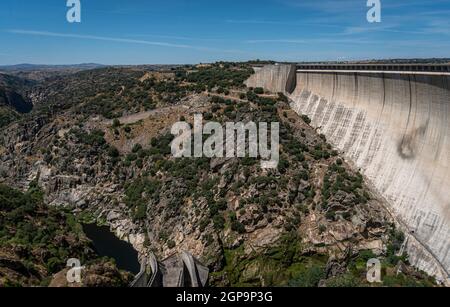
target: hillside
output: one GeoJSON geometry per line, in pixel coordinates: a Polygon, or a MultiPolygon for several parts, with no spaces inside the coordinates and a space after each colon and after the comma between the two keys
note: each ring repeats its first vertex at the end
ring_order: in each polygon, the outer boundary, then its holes
{"type": "Polygon", "coordinates": [[[69,209],[81,220],[92,220],[108,224],[121,238],[127,238],[142,255],[151,250],[161,258],[183,250],[188,250],[211,269],[210,285],[216,286],[368,286],[365,276],[366,261],[376,256],[382,259],[384,276],[382,286],[434,286],[434,280],[409,266],[407,256],[400,253],[404,237],[395,227],[392,217],[358,172],[354,170],[310,124],[311,120],[306,116],[300,117],[289,108],[289,99],[282,94],[265,92],[260,88],[245,88],[244,81],[253,73],[249,64],[219,63],[201,67],[187,66],[164,72],[154,72],[137,68],[102,68],[51,79],[38,84],[33,90],[35,109],[22,121],[11,125],[0,133],[0,150],[2,154],[0,182],[26,191],[34,181],[42,189],[45,202],[55,210],[69,209]],[[280,122],[281,161],[277,170],[262,170],[258,159],[244,158],[192,158],[174,159],[170,153],[171,125],[180,120],[192,123],[193,115],[202,112],[205,121],[230,122],[280,122]]]}
{"type": "Polygon", "coordinates": [[[3,74],[0,73],[0,128],[3,127],[20,118],[22,114],[30,112],[33,106],[27,95],[27,91],[33,86],[34,82],[9,75],[3,74]]]}
{"type": "Polygon", "coordinates": [[[104,67],[104,65],[97,64],[93,63],[85,63],[87,64],[67,65],[45,65],[25,64],[21,64],[4,66],[0,66],[0,73],[6,74],[20,78],[31,80],[38,82],[43,81],[52,77],[61,76],[72,74],[82,71],[104,67]]]}
{"type": "Polygon", "coordinates": [[[126,286],[130,278],[128,274],[118,271],[114,264],[108,259],[99,259],[95,254],[89,241],[84,235],[81,227],[70,212],[46,206],[44,203],[42,191],[33,184],[27,192],[23,193],[0,184],[0,287],[45,286],[49,284],[53,274],[57,273],[65,267],[68,257],[76,258],[87,264],[86,279],[89,283],[84,286],[126,286]],[[103,268],[105,274],[104,279],[94,276],[93,271],[103,268]]]}

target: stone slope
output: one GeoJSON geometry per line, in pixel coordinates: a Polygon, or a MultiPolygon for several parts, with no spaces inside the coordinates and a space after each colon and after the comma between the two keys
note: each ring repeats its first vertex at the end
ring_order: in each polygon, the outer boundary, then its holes
{"type": "Polygon", "coordinates": [[[26,190],[32,180],[36,180],[45,193],[45,199],[51,206],[71,208],[81,220],[96,221],[109,225],[119,237],[130,242],[143,255],[151,251],[159,258],[164,258],[176,252],[189,251],[212,270],[211,285],[233,285],[262,286],[291,285],[296,286],[367,285],[365,273],[367,259],[377,256],[382,258],[387,273],[383,285],[434,285],[428,277],[404,265],[406,261],[401,252],[403,237],[394,227],[392,218],[375,195],[369,191],[361,175],[340,158],[323,135],[318,134],[305,117],[300,117],[291,110],[286,96],[247,88],[241,83],[251,74],[248,64],[218,64],[208,68],[187,67],[161,79],[146,79],[147,72],[135,69],[104,69],[80,74],[43,84],[39,102],[28,120],[11,125],[0,134],[0,148],[3,152],[0,170],[0,181],[26,190]],[[203,113],[205,121],[232,122],[280,122],[281,159],[278,170],[262,170],[258,159],[174,159],[170,150],[170,127],[180,119],[192,123],[194,114],[203,113]],[[154,112],[147,111],[152,106],[158,109],[154,112]]]}

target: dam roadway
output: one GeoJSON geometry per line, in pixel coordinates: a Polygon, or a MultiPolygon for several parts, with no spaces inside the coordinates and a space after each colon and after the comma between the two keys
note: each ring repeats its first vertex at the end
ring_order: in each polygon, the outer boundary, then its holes
{"type": "Polygon", "coordinates": [[[297,64],[296,68],[298,72],[336,72],[379,73],[384,73],[407,74],[412,75],[416,74],[437,75],[450,75],[450,64],[374,64],[368,63],[370,64],[297,64]]]}
{"type": "Polygon", "coordinates": [[[440,64],[301,64],[286,65],[255,66],[255,73],[247,82],[248,87],[262,87],[273,92],[284,92],[291,100],[291,108],[298,113],[308,115],[319,132],[325,134],[330,143],[369,180],[374,188],[386,201],[388,208],[409,238],[406,248],[411,264],[435,276],[444,283],[449,284],[450,260],[450,65],[440,64]]]}

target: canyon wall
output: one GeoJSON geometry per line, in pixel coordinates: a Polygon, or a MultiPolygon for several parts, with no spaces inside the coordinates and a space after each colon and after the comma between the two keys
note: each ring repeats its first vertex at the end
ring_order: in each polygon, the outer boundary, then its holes
{"type": "Polygon", "coordinates": [[[311,125],[326,136],[330,143],[370,181],[377,192],[385,198],[388,208],[402,227],[408,238],[407,251],[412,264],[445,282],[449,282],[450,260],[450,76],[416,74],[332,72],[295,72],[295,66],[287,65],[271,65],[256,69],[256,74],[247,81],[247,87],[263,87],[270,91],[287,93],[292,101],[291,106],[297,113],[308,115],[312,121],[311,125]]]}

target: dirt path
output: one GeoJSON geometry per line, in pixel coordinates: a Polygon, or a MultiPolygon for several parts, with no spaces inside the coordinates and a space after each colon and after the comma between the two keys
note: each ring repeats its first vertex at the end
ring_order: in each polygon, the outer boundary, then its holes
{"type": "MultiPolygon", "coordinates": [[[[121,124],[126,125],[133,124],[142,120],[144,120],[150,117],[150,116],[154,116],[164,114],[183,108],[187,109],[189,107],[181,105],[176,105],[178,106],[172,106],[154,110],[127,115],[122,117],[118,118],[121,124]]],[[[105,125],[111,125],[113,124],[113,120],[107,120],[102,123],[105,125]]]]}

